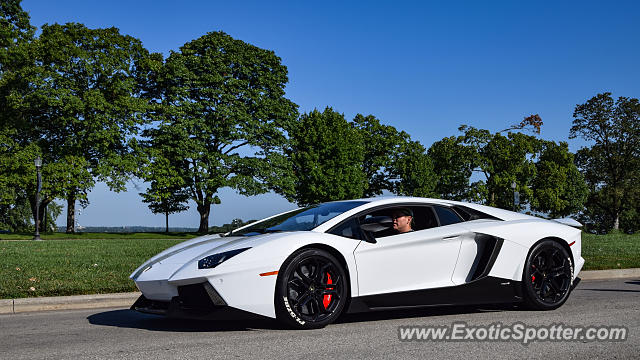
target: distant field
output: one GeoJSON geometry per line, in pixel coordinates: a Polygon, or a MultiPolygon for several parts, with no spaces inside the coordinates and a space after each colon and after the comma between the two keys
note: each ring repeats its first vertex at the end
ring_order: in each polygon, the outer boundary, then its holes
{"type": "MultiPolygon", "coordinates": [[[[45,241],[10,241],[18,240],[20,236],[31,240],[31,235],[11,235],[12,239],[0,241],[0,298],[14,298],[120,292],[136,291],[135,285],[128,277],[130,273],[147,259],[159,252],[188,238],[192,238],[195,234],[134,233],[129,234],[76,234],[71,240],[67,234],[44,235],[45,241]]],[[[620,234],[599,236],[583,233],[583,256],[586,260],[585,270],[640,267],[640,235],[624,235],[620,234]]]]}
{"type": "MultiPolygon", "coordinates": [[[[50,233],[42,234],[41,237],[43,240],[94,239],[189,239],[200,235],[196,233],[174,232],[153,232],[127,233],[91,232],[84,233],[80,232],[75,234],[57,233],[50,233]]],[[[15,234],[0,234],[0,240],[28,240],[33,239],[34,235],[33,233],[17,233],[15,234]]]]}

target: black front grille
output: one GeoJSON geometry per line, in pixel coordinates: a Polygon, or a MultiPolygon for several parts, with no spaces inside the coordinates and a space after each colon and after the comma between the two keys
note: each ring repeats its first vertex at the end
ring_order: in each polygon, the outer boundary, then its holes
{"type": "Polygon", "coordinates": [[[161,315],[165,315],[168,311],[170,306],[170,302],[164,301],[149,300],[142,295],[132,306],[131,309],[146,313],[156,314],[161,315]]]}
{"type": "Polygon", "coordinates": [[[181,309],[187,311],[209,312],[217,308],[217,307],[226,306],[226,303],[209,283],[205,282],[206,283],[191,284],[178,287],[178,296],[177,301],[181,309]]]}

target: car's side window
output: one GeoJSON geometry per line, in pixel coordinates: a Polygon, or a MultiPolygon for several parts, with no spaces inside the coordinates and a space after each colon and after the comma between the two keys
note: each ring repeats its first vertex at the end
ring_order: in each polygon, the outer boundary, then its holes
{"type": "Polygon", "coordinates": [[[362,235],[359,223],[356,218],[352,218],[333,229],[330,233],[336,235],[340,236],[359,240],[362,239],[362,235]]]}
{"type": "Polygon", "coordinates": [[[435,214],[431,206],[417,206],[412,208],[414,213],[413,224],[413,229],[417,231],[432,228],[438,226],[438,222],[436,218],[435,214]]]}
{"type": "Polygon", "coordinates": [[[454,211],[448,208],[440,206],[434,206],[435,211],[437,214],[440,224],[440,226],[444,226],[461,222],[463,221],[454,211]]]}
{"type": "MultiPolygon", "coordinates": [[[[365,218],[375,216],[384,216],[391,217],[395,210],[400,209],[409,209],[413,213],[411,227],[413,231],[418,231],[436,227],[439,225],[435,214],[431,206],[407,205],[405,206],[392,207],[378,210],[366,215],[365,218]]],[[[379,238],[396,235],[400,234],[392,228],[389,229],[370,234],[375,238],[379,238]]]]}
{"type": "Polygon", "coordinates": [[[463,221],[455,212],[448,208],[440,206],[422,205],[409,205],[405,206],[397,206],[374,210],[368,213],[350,219],[332,229],[329,233],[343,237],[361,240],[372,239],[377,239],[389,236],[399,235],[398,231],[394,230],[393,227],[375,232],[366,232],[360,228],[360,224],[365,223],[367,219],[374,217],[391,217],[395,210],[400,208],[405,209],[409,209],[413,213],[412,222],[412,230],[417,231],[458,223],[463,221]]]}

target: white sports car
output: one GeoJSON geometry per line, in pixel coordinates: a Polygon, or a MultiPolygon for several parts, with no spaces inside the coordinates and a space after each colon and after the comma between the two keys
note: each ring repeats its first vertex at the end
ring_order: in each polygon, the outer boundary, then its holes
{"type": "Polygon", "coordinates": [[[577,276],[584,263],[581,253],[581,231],[573,227],[581,224],[567,219],[552,221],[504,210],[470,203],[410,197],[392,197],[330,202],[289,211],[245,226],[223,236],[209,235],[186,241],[164,251],[144,263],[131,275],[142,295],[131,308],[137,311],[179,317],[191,317],[217,319],[256,315],[277,319],[294,328],[319,328],[332,322],[341,314],[404,307],[440,305],[522,302],[531,308],[544,310],[557,308],[564,303],[579,280],[577,276]]]}

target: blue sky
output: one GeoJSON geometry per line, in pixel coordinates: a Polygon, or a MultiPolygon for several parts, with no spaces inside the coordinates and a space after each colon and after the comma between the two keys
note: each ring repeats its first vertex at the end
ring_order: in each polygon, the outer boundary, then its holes
{"type": "MultiPolygon", "coordinates": [[[[319,2],[297,1],[278,2],[260,1],[65,1],[23,0],[22,7],[31,14],[32,24],[79,22],[91,27],[117,27],[124,33],[139,38],[149,50],[167,55],[185,43],[211,31],[222,31],[251,44],[275,51],[289,71],[288,97],[300,106],[301,113],[330,105],[351,119],[356,113],[373,114],[384,122],[408,133],[427,147],[443,137],[457,134],[458,125],[466,124],[498,131],[535,112],[543,118],[542,138],[568,142],[573,152],[584,144],[579,140],[567,140],[574,107],[600,92],[609,91],[615,96],[640,97],[640,87],[640,1],[577,1],[573,2],[469,1],[432,2],[422,1],[329,1],[319,2]]],[[[91,203],[79,217],[79,224],[112,226],[131,225],[164,226],[164,216],[150,213],[137,194],[146,184],[134,180],[126,193],[111,193],[101,183],[89,195],[91,203]]],[[[234,218],[257,218],[295,207],[273,193],[247,199],[224,189],[220,194],[223,204],[213,206],[209,224],[222,224],[234,218]]],[[[170,226],[198,227],[198,215],[193,206],[190,211],[170,217],[170,226]]],[[[66,217],[60,216],[58,223],[64,223],[66,217]]]]}

